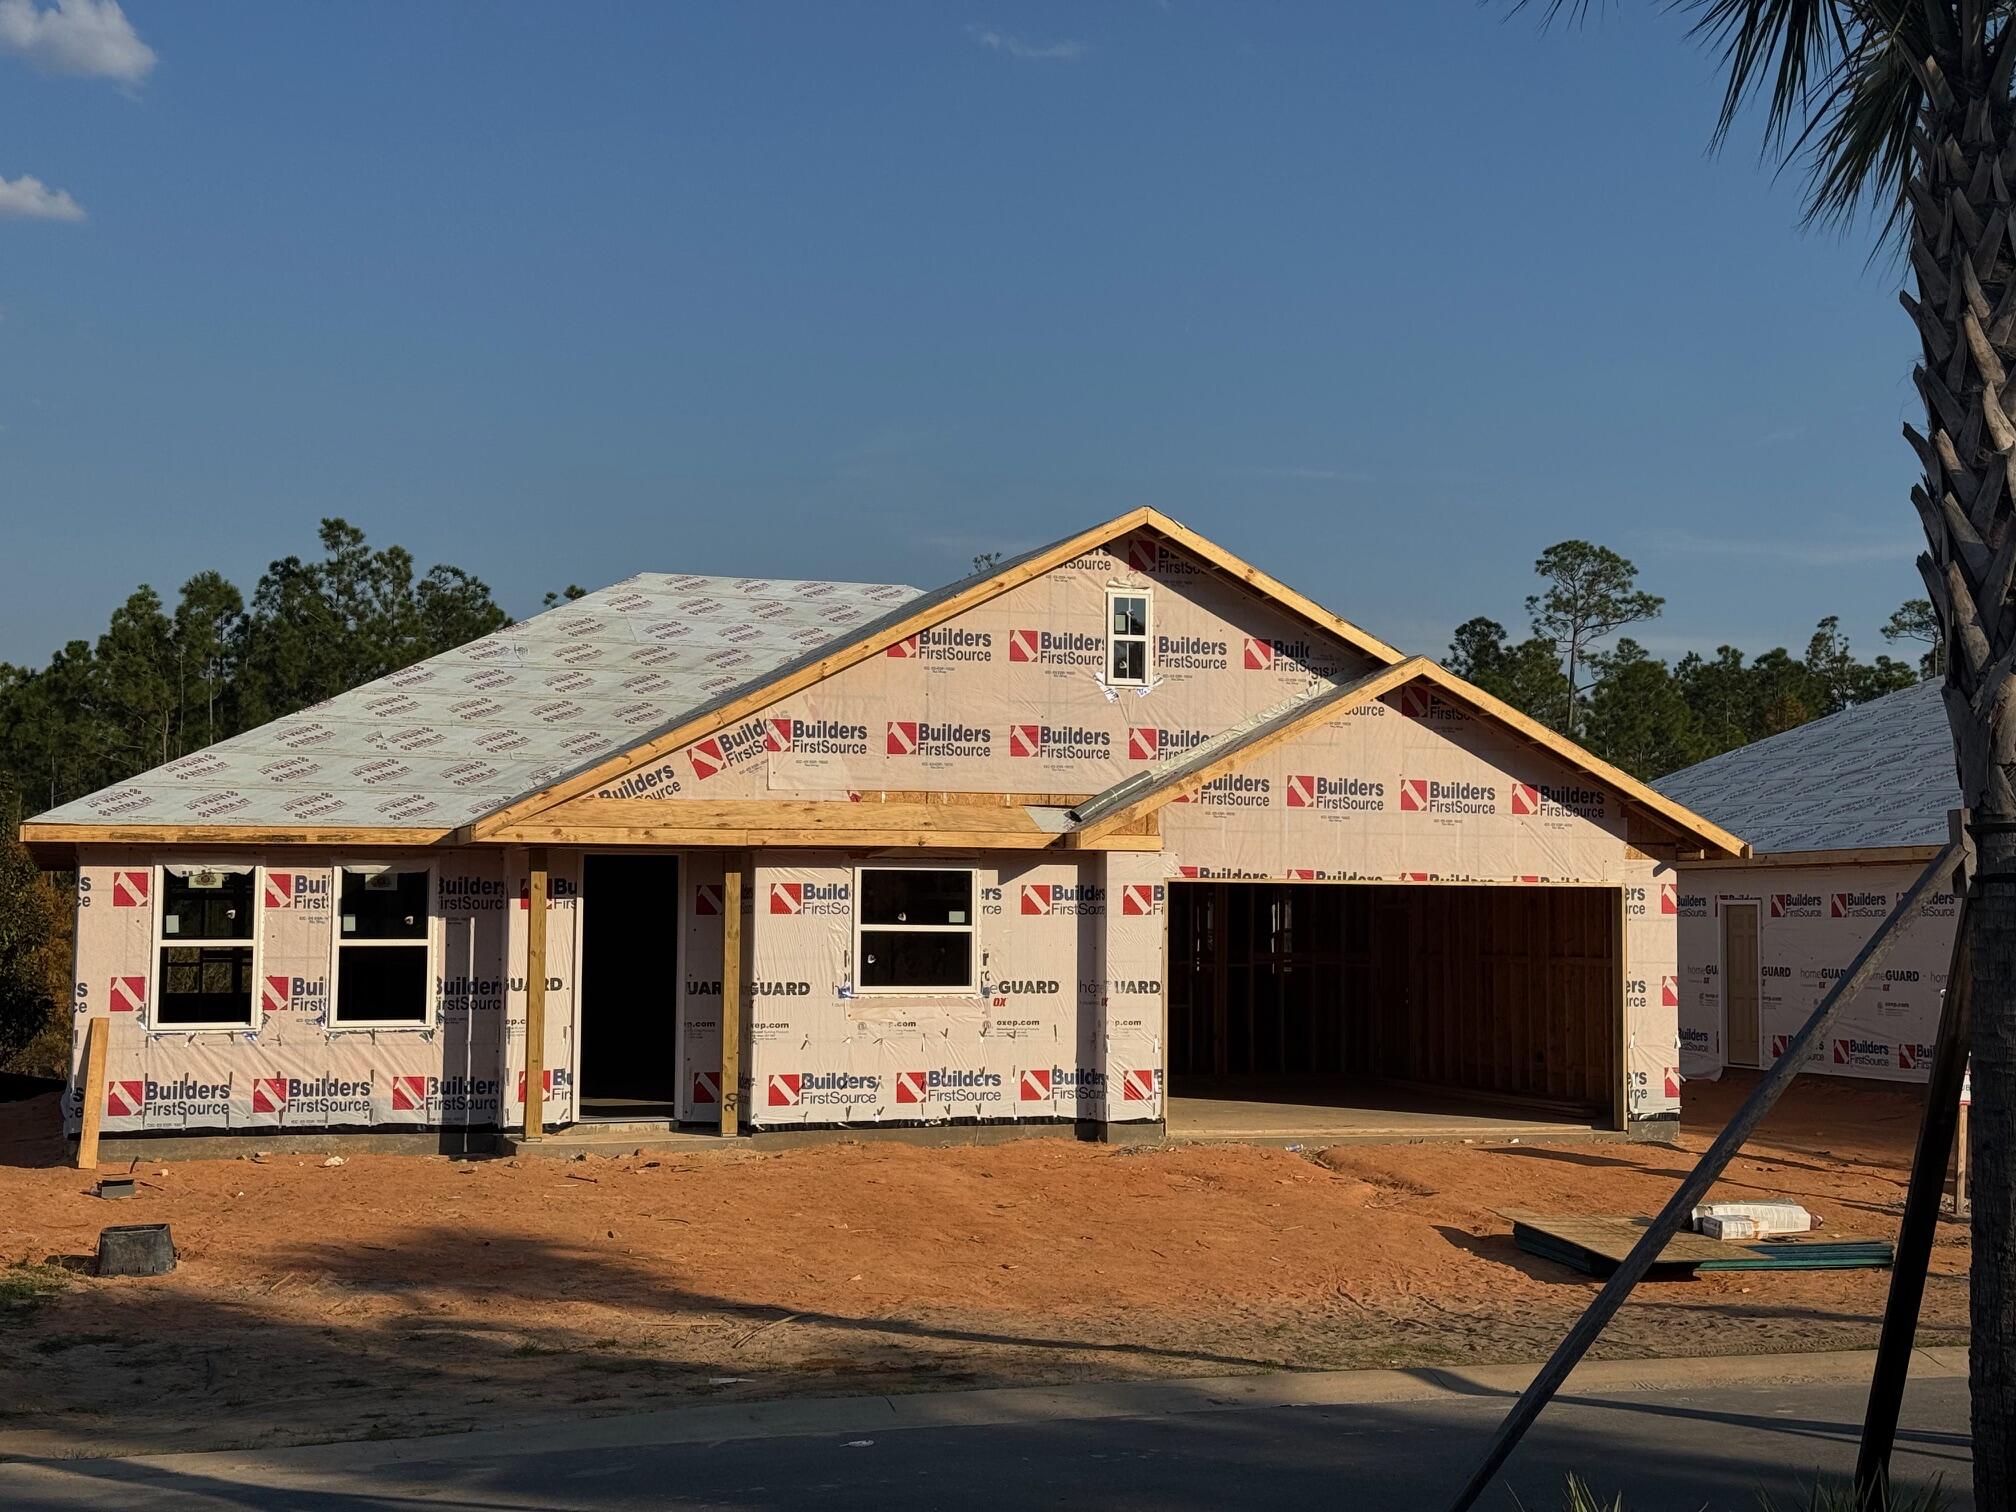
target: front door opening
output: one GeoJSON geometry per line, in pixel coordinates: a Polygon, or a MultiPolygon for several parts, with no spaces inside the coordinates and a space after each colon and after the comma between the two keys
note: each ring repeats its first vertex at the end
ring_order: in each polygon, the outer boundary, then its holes
{"type": "Polygon", "coordinates": [[[579,1099],[585,1119],[670,1119],[676,1116],[678,1056],[678,934],[679,866],[675,856],[618,855],[585,857],[583,885],[581,1000],[577,1044],[579,1099]]]}
{"type": "Polygon", "coordinates": [[[1527,1127],[1615,1128],[1621,1112],[1621,901],[1616,889],[1528,886],[1218,883],[1171,884],[1168,1005],[1169,1121],[1174,1135],[1226,1137],[1512,1135],[1527,1127]]]}

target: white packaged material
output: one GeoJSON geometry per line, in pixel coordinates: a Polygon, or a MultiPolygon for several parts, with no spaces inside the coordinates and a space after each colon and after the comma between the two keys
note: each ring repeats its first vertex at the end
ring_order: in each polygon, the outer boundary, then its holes
{"type": "Polygon", "coordinates": [[[1746,1216],[1734,1215],[1719,1217],[1711,1214],[1700,1218],[1699,1229],[1704,1236],[1714,1239],[1729,1241],[1759,1238],[1759,1229],[1756,1220],[1746,1216]]]}
{"type": "Polygon", "coordinates": [[[1803,1206],[1788,1200],[1749,1202],[1720,1202],[1697,1206],[1690,1215],[1696,1229],[1706,1234],[1705,1221],[1709,1219],[1747,1218],[1755,1224],[1756,1236],[1809,1232],[1815,1225],[1813,1217],[1803,1206]]]}

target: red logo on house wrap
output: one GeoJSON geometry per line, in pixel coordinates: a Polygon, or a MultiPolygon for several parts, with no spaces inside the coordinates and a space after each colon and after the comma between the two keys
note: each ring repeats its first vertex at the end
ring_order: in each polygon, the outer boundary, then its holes
{"type": "Polygon", "coordinates": [[[266,976],[264,980],[261,995],[262,1012],[285,1011],[290,1005],[290,979],[286,976],[266,976]]]}
{"type": "Polygon", "coordinates": [[[691,1101],[696,1104],[716,1105],[719,1101],[719,1081],[720,1073],[716,1071],[697,1071],[693,1073],[691,1101]]]}
{"type": "Polygon", "coordinates": [[[1535,787],[1519,783],[1513,783],[1511,791],[1511,812],[1515,815],[1528,815],[1537,814],[1540,810],[1540,795],[1535,787]]]}
{"type": "Polygon", "coordinates": [[[1771,1054],[1774,1060],[1781,1058],[1788,1052],[1790,1044],[1790,1036],[1783,1034],[1776,1034],[1771,1037],[1771,1054]]]}
{"type": "Polygon", "coordinates": [[[1150,884],[1125,884],[1122,888],[1122,914],[1128,916],[1148,916],[1155,912],[1157,888],[1150,884]]]}
{"type": "Polygon", "coordinates": [[[1155,1097],[1158,1072],[1154,1069],[1125,1071],[1122,1082],[1123,1101],[1152,1101],[1155,1097]]]}
{"type": "Polygon", "coordinates": [[[1931,1046],[1912,1043],[1900,1043],[1897,1047],[1897,1065],[1900,1070],[1925,1070],[1931,1067],[1933,1050],[1931,1046]]]}
{"type": "Polygon", "coordinates": [[[1039,660],[1040,633],[1033,629],[1016,629],[1009,632],[1009,658],[1010,662],[1033,663],[1039,660]]]}
{"type": "Polygon", "coordinates": [[[891,644],[885,651],[885,657],[903,659],[916,659],[920,653],[919,635],[913,634],[891,644]]]}
{"type": "Polygon", "coordinates": [[[144,1007],[146,995],[146,980],[144,976],[118,976],[111,979],[109,995],[109,1009],[113,1012],[138,1012],[144,1007]]]}
{"type": "Polygon", "coordinates": [[[1663,1007],[1677,1008],[1679,1004],[1678,979],[1676,975],[1661,975],[1661,1002],[1663,1007]]]}
{"type": "Polygon", "coordinates": [[[1052,884],[1023,884],[1021,890],[1020,912],[1024,915],[1046,915],[1051,912],[1052,884]]]}
{"type": "Polygon", "coordinates": [[[1400,786],[1400,810],[1405,811],[1427,811],[1429,803],[1428,782],[1422,779],[1402,779],[1400,786]]]}
{"type": "Polygon", "coordinates": [[[1049,1068],[1033,1068],[1022,1071],[1019,1083],[1019,1101],[1047,1101],[1051,1096],[1052,1074],[1049,1068]]]}
{"type": "Polygon", "coordinates": [[[1660,887],[1660,914],[1665,915],[1678,915],[1678,901],[1677,884],[1673,882],[1661,882],[1660,887]]]}
{"type": "Polygon", "coordinates": [[[1404,716],[1417,719],[1428,719],[1431,715],[1433,700],[1427,689],[1409,683],[1399,690],[1399,709],[1404,716]]]}
{"type": "Polygon", "coordinates": [[[694,897],[694,912],[696,916],[710,917],[721,915],[723,908],[723,895],[721,886],[717,884],[704,883],[696,885],[694,897]]]}
{"type": "Polygon", "coordinates": [[[1275,652],[1271,642],[1251,637],[1245,637],[1244,641],[1243,664],[1246,670],[1269,670],[1273,665],[1275,652]]]}
{"type": "Polygon", "coordinates": [[[887,730],[886,754],[896,756],[914,755],[918,744],[917,721],[889,722],[887,730]]]}
{"type": "Polygon", "coordinates": [[[267,873],[264,883],[265,904],[269,908],[285,909],[291,907],[293,875],[289,873],[267,873]]]}
{"type": "Polygon", "coordinates": [[[788,1107],[797,1105],[800,1097],[801,1073],[771,1073],[767,1081],[767,1105],[773,1107],[788,1107]]]}
{"type": "Polygon", "coordinates": [[[901,1104],[917,1104],[925,1101],[926,1076],[923,1071],[903,1071],[897,1073],[895,1080],[897,1102],[901,1104]]]}
{"type": "Polygon", "coordinates": [[[1665,1096],[1670,1099],[1679,1099],[1681,1095],[1681,1078],[1677,1068],[1666,1068],[1664,1075],[1665,1096]]]}
{"type": "MultiPolygon", "coordinates": [[[[554,1081],[554,1073],[551,1068],[542,1069],[541,1081],[542,1097],[550,1097],[553,1091],[554,1081]]],[[[516,1090],[517,1101],[521,1104],[525,1103],[526,1081],[526,1073],[521,1069],[517,1075],[516,1090]]]]}
{"type": "Polygon", "coordinates": [[[779,883],[771,884],[769,899],[769,912],[774,915],[792,915],[802,912],[803,894],[803,883],[779,883]]]}
{"type": "Polygon", "coordinates": [[[793,748],[794,720],[790,718],[772,718],[765,721],[765,750],[772,752],[790,752],[793,748]]]}
{"type": "Polygon", "coordinates": [[[710,737],[692,746],[689,752],[689,758],[697,778],[703,780],[717,774],[726,767],[727,762],[717,738],[710,737]]]}
{"type": "Polygon", "coordinates": [[[1127,567],[1138,572],[1153,572],[1159,564],[1159,544],[1150,538],[1137,535],[1129,538],[1126,543],[1124,557],[1127,567]]]}
{"type": "Polygon", "coordinates": [[[391,1104],[394,1111],[424,1111],[426,1104],[426,1078],[422,1076],[396,1076],[392,1079],[391,1104]]]}
{"type": "Polygon", "coordinates": [[[1020,724],[1010,726],[1009,751],[1010,757],[1034,757],[1040,755],[1042,750],[1042,729],[1040,725],[1020,724]]]}
{"type": "Polygon", "coordinates": [[[1311,881],[1317,879],[1317,869],[1289,867],[1286,871],[1286,875],[1290,880],[1311,881]]]}
{"type": "Polygon", "coordinates": [[[256,1078],[253,1083],[251,1108],[254,1113],[278,1114],[284,1112],[288,1098],[288,1083],[286,1078],[256,1078]]]}
{"type": "Polygon", "coordinates": [[[1316,778],[1312,775],[1289,775],[1286,779],[1286,807],[1307,808],[1315,806],[1316,778]]]}
{"type": "Polygon", "coordinates": [[[146,871],[121,870],[114,873],[112,887],[113,907],[143,907],[147,905],[149,893],[150,873],[146,871]]]}
{"type": "Polygon", "coordinates": [[[1128,758],[1134,760],[1157,760],[1159,752],[1159,727],[1130,727],[1128,731],[1128,758]]]}
{"type": "Polygon", "coordinates": [[[127,1117],[140,1115],[144,1107],[145,1097],[145,1080],[115,1080],[107,1083],[106,1117],[127,1117]]]}

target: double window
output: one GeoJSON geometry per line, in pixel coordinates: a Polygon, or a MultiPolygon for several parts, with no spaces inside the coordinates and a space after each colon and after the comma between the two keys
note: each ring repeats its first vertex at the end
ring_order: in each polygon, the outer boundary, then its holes
{"type": "Polygon", "coordinates": [[[855,948],[857,991],[869,993],[969,993],[977,990],[975,926],[975,878],[972,869],[862,867],[856,877],[855,948]]]}
{"type": "Polygon", "coordinates": [[[335,977],[330,1022],[333,1027],[408,1027],[425,1024],[431,1018],[430,904],[433,878],[426,867],[346,866],[338,869],[335,977]]]}
{"type": "Polygon", "coordinates": [[[254,963],[256,919],[255,869],[250,866],[164,865],[161,870],[157,941],[158,977],[153,1023],[167,1028],[248,1028],[254,1023],[254,963]]]}
{"type": "Polygon", "coordinates": [[[1150,682],[1150,628],[1151,620],[1150,597],[1145,591],[1112,589],[1108,591],[1107,678],[1108,684],[1144,686],[1150,682]]]}

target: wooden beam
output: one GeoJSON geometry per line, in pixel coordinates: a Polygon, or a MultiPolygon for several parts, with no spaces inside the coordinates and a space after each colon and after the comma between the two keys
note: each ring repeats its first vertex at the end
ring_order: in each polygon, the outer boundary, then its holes
{"type": "Polygon", "coordinates": [[[1921,867],[1940,853],[1940,845],[1922,845],[1755,853],[1741,857],[1688,860],[1678,864],[1681,871],[1787,867],[1859,866],[1887,864],[1905,864],[1921,867]]]}
{"type": "Polygon", "coordinates": [[[792,798],[716,801],[693,799],[580,798],[538,815],[538,824],[583,830],[667,827],[708,831],[724,829],[818,831],[831,833],[941,831],[1043,834],[1024,807],[897,803],[859,804],[844,800],[792,798]]]}
{"type": "Polygon", "coordinates": [[[541,847],[528,851],[528,909],[526,957],[526,1027],[524,1136],[529,1139],[543,1138],[547,959],[547,917],[550,886],[547,852],[541,847]]]}
{"type": "Polygon", "coordinates": [[[420,829],[385,827],[297,827],[204,825],[25,823],[21,827],[21,840],[33,844],[96,844],[107,843],[233,845],[241,846],[298,845],[428,847],[455,835],[453,829],[420,829]]]}
{"type": "Polygon", "coordinates": [[[725,1137],[737,1137],[740,1132],[742,1108],[742,1021],[744,993],[742,914],[747,860],[739,856],[731,856],[724,875],[722,967],[720,998],[721,1009],[720,1134],[725,1137]]]}
{"type": "MultiPolygon", "coordinates": [[[[977,850],[984,849],[1034,850],[1066,848],[1066,835],[1036,831],[975,830],[839,829],[822,827],[795,829],[726,829],[705,827],[653,826],[638,828],[593,828],[528,822],[498,833],[492,840],[547,845],[833,849],[977,850]]],[[[1151,844],[1131,843],[1144,837],[1123,835],[1115,843],[1081,847],[1089,849],[1161,849],[1159,840],[1151,844]]]]}
{"type": "Polygon", "coordinates": [[[80,1134],[75,1166],[82,1171],[97,1169],[101,1124],[106,1102],[106,1063],[110,1024],[109,1019],[101,1016],[88,1020],[83,1065],[83,1080],[80,1134]]]}

